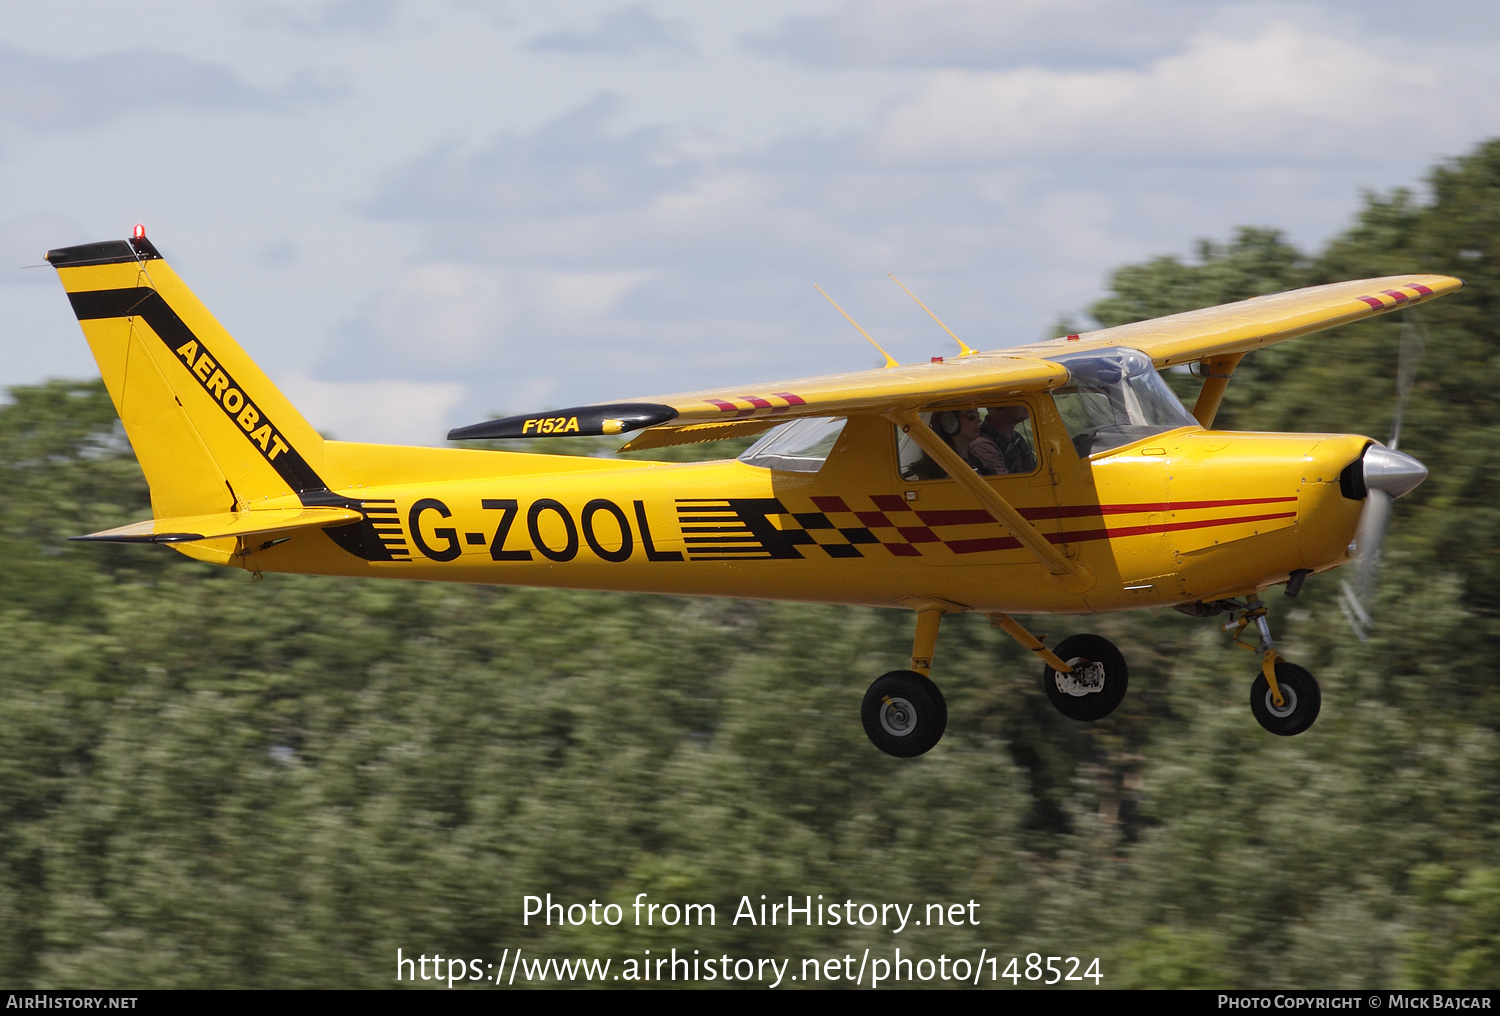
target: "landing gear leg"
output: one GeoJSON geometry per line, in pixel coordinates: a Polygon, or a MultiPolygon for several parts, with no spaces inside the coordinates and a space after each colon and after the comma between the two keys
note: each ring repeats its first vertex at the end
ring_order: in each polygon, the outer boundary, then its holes
{"type": "Polygon", "coordinates": [[[1122,701],[1128,687],[1128,669],[1123,656],[1111,642],[1097,635],[1074,635],[1062,641],[1054,652],[1012,618],[1002,613],[989,614],[993,626],[1003,630],[1040,657],[1044,663],[1042,686],[1049,700],[1065,717],[1084,722],[1090,722],[1108,716],[1122,701]]]}
{"type": "Polygon", "coordinates": [[[889,672],[876,680],[866,692],[861,711],[862,724],[872,743],[883,752],[898,757],[913,757],[926,753],[939,742],[946,728],[947,712],[946,703],[940,691],[928,676],[944,609],[937,605],[926,605],[919,608],[910,669],[889,672]]]}
{"type": "Polygon", "coordinates": [[[1254,716],[1264,729],[1279,736],[1290,736],[1301,733],[1311,727],[1320,712],[1321,694],[1317,682],[1308,671],[1282,659],[1277,652],[1268,621],[1266,608],[1257,595],[1251,594],[1243,603],[1228,600],[1227,605],[1236,618],[1223,626],[1226,631],[1233,630],[1233,644],[1261,655],[1261,671],[1252,684],[1250,705],[1254,716]],[[1241,636],[1253,623],[1261,639],[1258,647],[1242,641],[1241,636]]]}

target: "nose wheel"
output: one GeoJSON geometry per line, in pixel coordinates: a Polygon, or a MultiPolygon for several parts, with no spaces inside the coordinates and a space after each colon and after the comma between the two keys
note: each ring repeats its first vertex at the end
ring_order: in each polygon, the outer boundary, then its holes
{"type": "Polygon", "coordinates": [[[1196,605],[1202,616],[1221,610],[1227,610],[1232,618],[1222,629],[1232,633],[1232,644],[1261,655],[1261,670],[1252,684],[1250,699],[1252,713],[1259,724],[1270,733],[1280,736],[1293,736],[1308,730],[1318,717],[1321,706],[1321,693],[1317,682],[1308,671],[1281,658],[1277,651],[1269,626],[1265,604],[1253,593],[1243,601],[1225,600],[1196,605]],[[1252,625],[1261,637],[1258,646],[1247,643],[1240,638],[1252,625]]]}
{"type": "Polygon", "coordinates": [[[1309,672],[1297,665],[1278,660],[1273,667],[1281,699],[1279,705],[1264,674],[1258,674],[1251,687],[1250,704],[1253,715],[1265,730],[1279,736],[1292,736],[1303,732],[1313,725],[1320,711],[1321,695],[1317,682],[1309,672]]]}

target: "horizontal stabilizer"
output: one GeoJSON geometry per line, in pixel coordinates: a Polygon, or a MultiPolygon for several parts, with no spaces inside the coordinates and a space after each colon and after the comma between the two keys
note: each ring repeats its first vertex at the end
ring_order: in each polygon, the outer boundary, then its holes
{"type": "Polygon", "coordinates": [[[308,528],[323,528],[357,522],[363,518],[362,513],[354,509],[329,507],[256,510],[154,519],[70,539],[80,541],[128,543],[173,543],[246,536],[308,528]]]}

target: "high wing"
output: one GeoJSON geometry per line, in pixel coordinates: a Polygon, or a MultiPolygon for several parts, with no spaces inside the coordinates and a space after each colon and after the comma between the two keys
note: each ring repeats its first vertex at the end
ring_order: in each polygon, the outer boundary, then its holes
{"type": "MultiPolygon", "coordinates": [[[[647,428],[693,428],[686,440],[709,440],[721,431],[705,424],[738,423],[737,433],[749,433],[753,424],[769,425],[797,417],[825,417],[962,405],[980,399],[1051,390],[1068,382],[1068,370],[1052,358],[1082,350],[1122,346],[1140,350],[1151,357],[1157,368],[1251,351],[1266,345],[1430,300],[1462,288],[1462,280],[1440,275],[1403,275],[1312,287],[997,351],[956,356],[923,364],[869,370],[791,381],[646,398],[499,419],[450,431],[449,439],[534,437],[576,434],[615,434],[647,428]]],[[[671,443],[664,437],[649,441],[636,440],[638,448],[671,443]]]]}

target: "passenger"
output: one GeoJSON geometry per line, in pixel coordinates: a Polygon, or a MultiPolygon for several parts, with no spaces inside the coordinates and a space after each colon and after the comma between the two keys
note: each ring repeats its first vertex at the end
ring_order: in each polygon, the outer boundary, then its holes
{"type": "Polygon", "coordinates": [[[1009,473],[1001,447],[991,438],[981,434],[981,421],[977,408],[963,411],[948,411],[935,413],[932,418],[932,427],[956,453],[981,475],[988,476],[1009,473]]]}
{"type": "Polygon", "coordinates": [[[1023,405],[1011,404],[989,408],[986,420],[981,428],[981,434],[991,440],[1000,451],[1007,468],[1006,472],[1018,474],[1033,472],[1038,466],[1030,441],[1015,429],[1029,419],[1029,410],[1023,405]]]}

